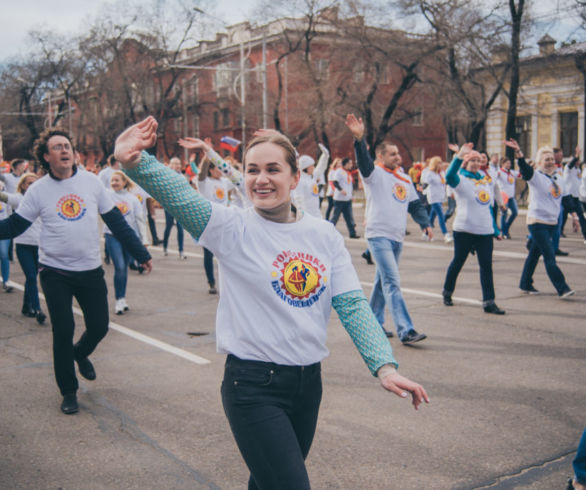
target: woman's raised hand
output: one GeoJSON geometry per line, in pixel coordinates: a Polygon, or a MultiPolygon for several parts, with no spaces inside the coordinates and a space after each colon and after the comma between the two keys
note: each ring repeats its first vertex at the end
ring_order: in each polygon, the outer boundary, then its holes
{"type": "Polygon", "coordinates": [[[145,119],[131,126],[121,133],[116,140],[115,145],[114,156],[121,164],[127,168],[135,166],[139,161],[141,152],[146,149],[151,147],[155,144],[157,137],[157,130],[158,124],[154,117],[150,116],[145,119]]]}
{"type": "Polygon", "coordinates": [[[473,151],[473,147],[474,147],[473,143],[465,143],[459,149],[457,153],[457,155],[460,159],[464,159],[464,157],[473,151]]]}
{"type": "Polygon", "coordinates": [[[460,148],[457,144],[453,143],[449,143],[448,146],[449,149],[455,154],[457,154],[458,153],[460,148]]]}
{"type": "Polygon", "coordinates": [[[505,146],[509,147],[513,149],[517,158],[519,158],[523,157],[523,155],[521,151],[519,143],[515,140],[515,139],[511,138],[509,140],[505,140],[504,142],[505,146]]]}
{"type": "Polygon", "coordinates": [[[361,118],[356,118],[355,114],[347,114],[345,122],[346,125],[356,140],[361,140],[364,135],[364,124],[361,118]]]}
{"type": "Polygon", "coordinates": [[[185,138],[180,138],[177,143],[182,147],[191,150],[202,150],[206,152],[211,148],[207,143],[202,140],[198,138],[187,137],[185,138]]]}

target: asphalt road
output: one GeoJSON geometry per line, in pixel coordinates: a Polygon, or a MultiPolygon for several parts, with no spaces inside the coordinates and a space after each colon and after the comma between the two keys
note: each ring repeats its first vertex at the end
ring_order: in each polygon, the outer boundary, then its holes
{"type": "MultiPolygon", "coordinates": [[[[503,318],[482,313],[478,266],[471,256],[457,283],[454,308],[441,305],[441,286],[453,250],[440,239],[425,244],[412,221],[401,259],[402,287],[417,329],[427,334],[429,339],[414,347],[403,347],[396,338],[390,340],[402,373],[425,386],[433,402],[416,412],[408,402],[384,391],[369,373],[334,312],[330,323],[328,343],[331,354],[323,363],[324,394],[316,436],[307,464],[314,489],[448,489],[499,488],[563,489],[571,470],[571,462],[586,420],[586,245],[573,233],[561,243],[571,255],[558,261],[576,295],[568,300],[559,300],[540,263],[535,278],[541,296],[520,295],[518,283],[525,254],[525,220],[520,216],[511,232],[514,240],[495,243],[494,270],[498,305],[508,312],[503,318]]],[[[186,239],[187,261],[179,261],[173,244],[167,257],[154,247],[154,270],[148,277],[130,273],[127,298],[131,310],[122,316],[115,316],[111,266],[106,266],[113,328],[92,357],[98,377],[93,383],[80,378],[80,413],[67,417],[59,412],[60,396],[53,377],[50,329],[20,315],[22,291],[0,295],[0,488],[126,489],[133,488],[200,488],[245,489],[248,476],[225,419],[219,394],[224,357],[215,352],[214,322],[217,297],[207,294],[201,249],[186,239]]],[[[365,240],[346,240],[367,296],[373,283],[374,268],[360,259],[365,240]]],[[[23,276],[16,261],[12,266],[12,282],[23,285],[23,276]]],[[[356,222],[362,224],[362,208],[355,208],[356,222]]],[[[343,220],[337,226],[347,236],[343,220]]],[[[78,316],[78,336],[84,321],[78,316]]]]}

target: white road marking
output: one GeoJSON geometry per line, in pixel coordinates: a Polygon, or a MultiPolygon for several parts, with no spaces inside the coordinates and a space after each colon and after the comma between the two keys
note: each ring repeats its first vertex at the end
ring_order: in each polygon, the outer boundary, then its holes
{"type": "MultiPolygon", "coordinates": [[[[114,330],[146,344],[150,345],[199,365],[209,364],[211,361],[209,360],[173,346],[164,342],[158,340],[136,331],[113,322],[109,322],[109,327],[114,330]]],[[[20,284],[10,281],[10,285],[24,292],[24,287],[20,284]]],[[[73,307],[73,312],[79,316],[83,316],[82,312],[78,307],[73,307]]],[[[39,297],[44,300],[46,299],[43,294],[39,292],[39,297]]]]}
{"type": "MultiPolygon", "coordinates": [[[[442,294],[420,290],[408,288],[401,288],[401,291],[404,293],[410,294],[427,297],[443,299],[442,294]]],[[[482,301],[467,298],[457,297],[451,297],[454,301],[462,303],[466,303],[476,305],[482,305],[482,301]]],[[[360,281],[363,286],[373,287],[375,283],[360,281]]]]}

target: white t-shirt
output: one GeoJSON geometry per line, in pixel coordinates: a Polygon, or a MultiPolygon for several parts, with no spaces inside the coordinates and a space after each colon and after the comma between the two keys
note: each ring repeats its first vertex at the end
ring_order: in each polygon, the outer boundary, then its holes
{"type": "MultiPolygon", "coordinates": [[[[429,204],[441,203],[445,200],[446,196],[446,190],[445,177],[443,172],[437,173],[430,170],[426,174],[425,181],[428,185],[426,192],[427,200],[429,204]]],[[[422,180],[423,182],[423,175],[422,180]]]]}
{"type": "Polygon", "coordinates": [[[107,166],[101,170],[98,175],[98,177],[100,181],[106,189],[110,189],[111,187],[110,183],[111,181],[111,177],[114,170],[111,166],[107,166]]]}
{"type": "Polygon", "coordinates": [[[519,171],[512,169],[506,170],[502,168],[498,171],[497,181],[501,190],[506,194],[508,198],[515,198],[516,180],[520,175],[519,171]]]}
{"type": "Polygon", "coordinates": [[[339,201],[349,201],[352,199],[353,183],[352,175],[341,167],[335,171],[333,178],[334,181],[337,181],[341,188],[346,193],[345,195],[337,188],[334,189],[333,199],[339,201]]]}
{"type": "Polygon", "coordinates": [[[557,224],[560,210],[562,196],[565,195],[563,191],[562,179],[559,172],[555,172],[551,177],[539,171],[535,171],[532,177],[528,182],[529,188],[529,204],[527,216],[527,221],[529,224],[539,222],[553,225],[557,224]]]}
{"type": "Polygon", "coordinates": [[[406,232],[408,206],[410,202],[418,199],[418,195],[408,175],[401,172],[402,180],[375,164],[374,171],[367,177],[363,177],[367,202],[366,207],[366,225],[365,238],[384,237],[395,241],[402,242],[406,232]]]}
{"type": "MultiPolygon", "coordinates": [[[[16,190],[19,182],[22,176],[16,176],[12,173],[2,174],[2,181],[4,182],[5,192],[8,194],[13,194],[17,192],[16,190]]],[[[7,216],[9,216],[15,208],[11,204],[7,204],[7,216]]]]}
{"type": "Polygon", "coordinates": [[[140,202],[144,219],[147,220],[148,215],[147,199],[152,198],[149,193],[148,193],[141,187],[134,183],[134,187],[130,191],[138,200],[140,202]]]}
{"type": "Polygon", "coordinates": [[[293,200],[296,207],[301,207],[304,212],[318,218],[322,218],[319,203],[319,188],[318,181],[312,176],[304,172],[301,172],[299,183],[292,193],[293,200]]]}
{"type": "MultiPolygon", "coordinates": [[[[144,216],[142,206],[137,196],[127,190],[124,190],[117,192],[112,189],[107,191],[130,227],[132,228],[144,244],[145,240],[143,227],[144,225],[144,216]]],[[[103,232],[111,235],[112,233],[106,224],[104,223],[103,232]]]]}
{"type": "Polygon", "coordinates": [[[253,208],[242,209],[233,207],[228,208],[212,203],[211,218],[198,242],[213,252],[219,262],[220,296],[216,320],[217,352],[231,353],[241,358],[290,365],[307,365],[320,361],[328,355],[326,344],[326,332],[333,296],[362,289],[342,237],[330,223],[306,214],[295,223],[275,223],[260,217],[253,208]]]}
{"type": "Polygon", "coordinates": [[[233,185],[229,180],[224,177],[217,179],[213,179],[208,177],[203,180],[198,182],[199,186],[199,191],[204,197],[210,201],[227,206],[229,202],[228,199],[228,192],[235,187],[233,185]]]}
{"type": "MultiPolygon", "coordinates": [[[[36,219],[26,231],[17,237],[14,238],[14,243],[16,244],[31,245],[38,246],[39,244],[41,229],[41,219],[36,219]]],[[[19,193],[8,194],[8,205],[17,212],[18,208],[24,197],[24,195],[19,193]]],[[[0,205],[5,205],[1,201],[0,205]]]]}
{"type": "Polygon", "coordinates": [[[480,235],[492,235],[494,232],[492,215],[491,210],[494,200],[494,182],[488,175],[478,180],[459,174],[460,180],[458,184],[454,189],[456,198],[456,214],[453,226],[453,231],[464,232],[480,235]]]}
{"type": "Polygon", "coordinates": [[[32,223],[40,216],[42,223],[39,257],[39,262],[47,266],[70,271],[81,271],[90,270],[100,267],[101,263],[98,223],[98,214],[103,214],[113,210],[114,202],[104,186],[93,173],[77,171],[72,177],[64,180],[57,180],[47,175],[38,180],[29,187],[18,209],[18,214],[32,223]]]}
{"type": "Polygon", "coordinates": [[[575,165],[572,169],[567,165],[565,165],[563,173],[563,183],[565,191],[564,195],[568,194],[575,197],[579,197],[579,192],[582,174],[579,165],[575,165]]]}

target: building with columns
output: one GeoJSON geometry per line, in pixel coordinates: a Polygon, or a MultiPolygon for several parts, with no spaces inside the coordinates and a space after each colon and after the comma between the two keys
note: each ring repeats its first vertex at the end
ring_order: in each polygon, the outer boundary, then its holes
{"type": "MultiPolygon", "coordinates": [[[[584,150],[585,136],[584,110],[585,104],[586,78],[586,43],[563,44],[556,49],[556,40],[546,35],[539,40],[539,54],[520,59],[520,72],[521,82],[517,110],[517,138],[527,158],[533,158],[539,148],[543,146],[562,148],[566,157],[572,156],[577,145],[584,150]]],[[[487,152],[503,154],[508,101],[504,92],[495,103],[489,115],[486,126],[487,152]]]]}

